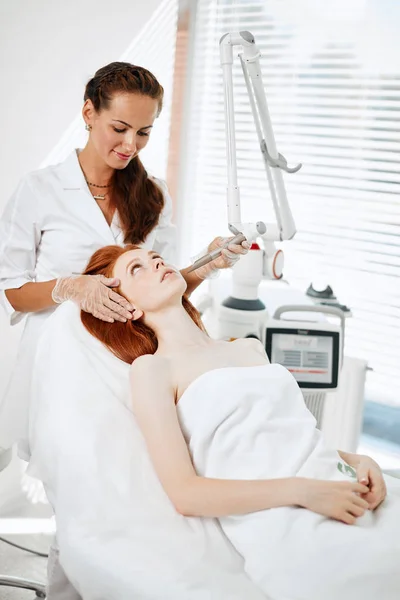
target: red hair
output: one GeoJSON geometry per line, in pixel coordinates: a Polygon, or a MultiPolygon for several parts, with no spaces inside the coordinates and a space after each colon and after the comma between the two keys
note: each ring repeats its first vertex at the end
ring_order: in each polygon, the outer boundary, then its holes
{"type": "MultiPolygon", "coordinates": [[[[158,347],[158,341],[154,331],[140,319],[135,321],[129,320],[125,323],[117,321],[112,323],[100,320],[89,313],[81,311],[81,320],[86,329],[106,346],[116,357],[129,364],[142,355],[155,353],[158,347]]],[[[118,258],[129,251],[141,248],[132,244],[122,247],[115,245],[110,245],[100,249],[93,254],[84,272],[85,275],[103,275],[107,277],[113,277],[113,269],[118,258]]],[[[194,322],[201,330],[205,330],[199,313],[184,294],[182,301],[182,305],[194,322]]],[[[122,295],[120,289],[116,287],[115,291],[122,295]]]]}

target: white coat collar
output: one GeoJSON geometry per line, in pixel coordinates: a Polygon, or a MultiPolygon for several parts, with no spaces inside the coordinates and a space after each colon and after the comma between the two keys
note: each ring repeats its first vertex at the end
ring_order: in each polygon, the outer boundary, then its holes
{"type": "Polygon", "coordinates": [[[112,223],[111,228],[108,224],[99,206],[93,198],[86,181],[78,159],[78,154],[80,150],[73,150],[65,160],[56,167],[58,176],[64,191],[67,194],[69,206],[79,213],[87,222],[91,224],[96,231],[103,239],[104,245],[111,244],[120,243],[121,230],[117,227],[117,223],[112,223]]]}
{"type": "Polygon", "coordinates": [[[87,189],[86,181],[78,159],[78,154],[81,149],[74,149],[63,162],[59,164],[59,175],[63,189],[67,190],[76,189],[87,189]]]}

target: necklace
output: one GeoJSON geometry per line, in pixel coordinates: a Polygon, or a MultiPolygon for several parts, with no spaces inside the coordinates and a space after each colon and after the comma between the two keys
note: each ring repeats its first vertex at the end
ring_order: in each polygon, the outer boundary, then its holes
{"type": "MultiPolygon", "coordinates": [[[[92,183],[85,179],[86,182],[88,186],[100,188],[108,188],[112,185],[110,184],[104,185],[100,185],[92,183]]],[[[105,200],[106,196],[105,194],[100,194],[94,195],[93,193],[93,198],[97,200],[101,200],[101,201],[105,200]]]]}
{"type": "Polygon", "coordinates": [[[111,184],[104,185],[100,185],[92,183],[87,180],[85,180],[88,185],[93,187],[102,188],[107,188],[111,186],[111,184]]]}

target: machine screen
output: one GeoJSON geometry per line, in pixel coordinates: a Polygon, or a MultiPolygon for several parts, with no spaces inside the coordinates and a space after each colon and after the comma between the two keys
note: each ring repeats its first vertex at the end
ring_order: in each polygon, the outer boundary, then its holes
{"type": "Polygon", "coordinates": [[[278,363],[286,367],[293,375],[301,387],[310,388],[332,388],[337,386],[338,368],[338,334],[334,332],[290,329],[267,329],[267,353],[272,363],[278,363]]]}

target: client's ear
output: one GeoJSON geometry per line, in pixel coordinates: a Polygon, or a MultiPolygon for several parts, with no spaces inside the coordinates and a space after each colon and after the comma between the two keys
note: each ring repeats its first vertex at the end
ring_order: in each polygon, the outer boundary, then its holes
{"type": "Polygon", "coordinates": [[[133,313],[132,314],[132,320],[134,321],[140,319],[143,315],[143,311],[139,309],[134,309],[133,313]]]}

